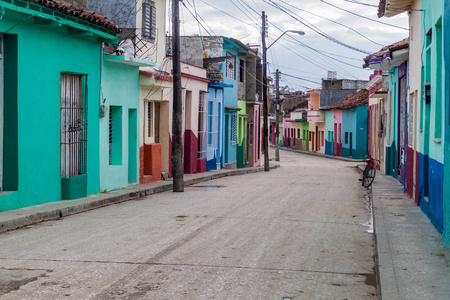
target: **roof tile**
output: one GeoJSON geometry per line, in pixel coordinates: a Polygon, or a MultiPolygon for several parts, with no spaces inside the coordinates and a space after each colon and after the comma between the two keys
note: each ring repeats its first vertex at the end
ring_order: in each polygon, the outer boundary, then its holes
{"type": "Polygon", "coordinates": [[[348,96],[348,97],[334,105],[327,107],[322,108],[320,109],[326,110],[339,109],[343,110],[350,109],[366,105],[368,105],[369,99],[369,94],[368,90],[364,89],[362,89],[348,96]]]}
{"type": "Polygon", "coordinates": [[[105,16],[99,15],[94,12],[81,9],[69,4],[57,1],[49,0],[27,0],[25,1],[36,3],[64,14],[76,17],[84,20],[90,23],[101,26],[105,28],[114,32],[118,33],[122,31],[119,26],[112,22],[108,20],[105,16]]]}

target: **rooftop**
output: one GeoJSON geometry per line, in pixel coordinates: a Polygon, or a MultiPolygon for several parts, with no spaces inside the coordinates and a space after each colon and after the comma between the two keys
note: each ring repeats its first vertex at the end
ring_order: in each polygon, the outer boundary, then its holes
{"type": "Polygon", "coordinates": [[[118,33],[122,31],[116,24],[108,20],[105,16],[99,15],[94,12],[81,9],[76,7],[72,5],[57,1],[49,0],[23,0],[24,2],[28,2],[32,3],[37,4],[68,16],[72,16],[86,21],[92,24],[103,27],[111,31],[118,33]]]}
{"type": "Polygon", "coordinates": [[[350,109],[366,105],[368,105],[369,99],[369,94],[368,90],[364,89],[362,89],[350,95],[346,98],[334,105],[322,108],[320,108],[324,110],[341,109],[341,110],[350,109]]]}

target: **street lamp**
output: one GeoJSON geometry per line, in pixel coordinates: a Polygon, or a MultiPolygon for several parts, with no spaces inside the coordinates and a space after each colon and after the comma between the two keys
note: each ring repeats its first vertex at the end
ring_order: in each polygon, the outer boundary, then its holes
{"type": "Polygon", "coordinates": [[[298,34],[299,35],[303,35],[306,33],[303,31],[291,30],[287,30],[285,31],[273,42],[266,48],[266,51],[274,44],[284,35],[289,32],[298,34]]]}
{"type": "MultiPolygon", "coordinates": [[[[284,35],[289,32],[295,33],[301,35],[305,34],[303,31],[291,30],[284,31],[278,38],[267,47],[265,42],[266,34],[266,19],[265,12],[263,12],[262,15],[263,28],[262,33],[263,63],[263,89],[264,87],[263,96],[263,106],[264,112],[263,129],[264,141],[263,139],[264,161],[264,170],[269,171],[268,141],[268,111],[267,78],[267,50],[274,44],[284,35]]],[[[275,156],[275,160],[279,162],[279,141],[278,143],[279,135],[279,111],[277,106],[276,113],[276,135],[275,156]]],[[[279,104],[279,99],[277,99],[277,104],[279,104]]]]}

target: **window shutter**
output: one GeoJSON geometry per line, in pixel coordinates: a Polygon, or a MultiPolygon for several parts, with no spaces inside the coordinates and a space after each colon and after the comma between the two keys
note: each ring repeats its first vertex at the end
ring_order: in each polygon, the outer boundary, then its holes
{"type": "Polygon", "coordinates": [[[156,8],[154,3],[152,2],[144,2],[143,7],[143,13],[142,30],[142,34],[144,38],[147,38],[152,40],[156,39],[156,8]]]}
{"type": "Polygon", "coordinates": [[[150,38],[152,39],[156,39],[156,8],[154,4],[152,4],[150,8],[151,12],[151,21],[150,38]]]}

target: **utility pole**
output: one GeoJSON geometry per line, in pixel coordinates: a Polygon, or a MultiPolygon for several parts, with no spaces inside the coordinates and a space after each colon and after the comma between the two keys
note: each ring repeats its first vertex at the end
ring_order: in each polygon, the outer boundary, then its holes
{"type": "Polygon", "coordinates": [[[181,87],[181,74],[180,51],[180,29],[179,6],[179,0],[172,0],[172,18],[173,22],[172,27],[173,37],[172,35],[173,55],[173,98],[172,131],[172,155],[173,177],[173,192],[184,192],[183,169],[183,150],[182,135],[183,137],[182,128],[182,110],[181,87]]]}
{"type": "Polygon", "coordinates": [[[267,64],[266,33],[266,16],[264,10],[262,13],[262,38],[263,60],[263,118],[263,140],[264,162],[264,168],[265,172],[270,170],[269,165],[268,141],[268,103],[267,72],[267,64]]]}
{"type": "Polygon", "coordinates": [[[276,71],[276,120],[276,129],[275,148],[275,161],[280,161],[279,152],[279,130],[280,114],[281,106],[280,102],[279,87],[279,80],[280,74],[278,68],[276,71]]]}

